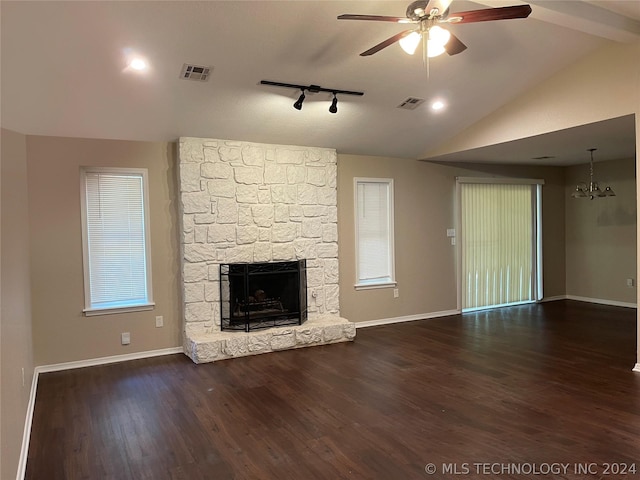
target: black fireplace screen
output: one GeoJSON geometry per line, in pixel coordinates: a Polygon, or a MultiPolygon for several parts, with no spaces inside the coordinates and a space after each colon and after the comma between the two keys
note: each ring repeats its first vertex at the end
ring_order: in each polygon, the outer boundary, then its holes
{"type": "Polygon", "coordinates": [[[306,321],[307,316],[306,260],[288,262],[220,264],[221,330],[249,331],[277,326],[299,325],[306,321]]]}

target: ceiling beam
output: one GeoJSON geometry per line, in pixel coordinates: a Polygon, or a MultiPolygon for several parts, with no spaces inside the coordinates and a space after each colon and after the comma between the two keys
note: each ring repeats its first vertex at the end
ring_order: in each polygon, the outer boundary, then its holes
{"type": "Polygon", "coordinates": [[[634,42],[640,40],[640,21],[600,7],[583,0],[531,0],[527,2],[498,0],[474,0],[476,3],[490,7],[498,7],[510,4],[521,4],[528,3],[532,5],[533,11],[529,18],[531,18],[619,42],[634,42]]]}

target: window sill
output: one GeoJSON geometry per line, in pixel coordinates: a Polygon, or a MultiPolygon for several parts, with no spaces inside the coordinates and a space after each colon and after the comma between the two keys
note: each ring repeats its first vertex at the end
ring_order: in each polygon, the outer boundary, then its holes
{"type": "Polygon", "coordinates": [[[383,283],[360,284],[355,284],[354,286],[356,290],[364,290],[377,289],[390,288],[394,288],[397,286],[397,282],[385,282],[383,283]]]}
{"type": "Polygon", "coordinates": [[[155,308],[155,303],[152,302],[150,303],[132,306],[115,307],[103,308],[87,308],[83,310],[85,316],[95,316],[113,314],[128,313],[151,310],[155,308]]]}

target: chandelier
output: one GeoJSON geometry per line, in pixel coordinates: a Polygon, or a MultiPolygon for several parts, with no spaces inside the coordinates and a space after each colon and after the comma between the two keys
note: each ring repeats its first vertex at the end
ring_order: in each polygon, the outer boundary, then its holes
{"type": "Polygon", "coordinates": [[[597,197],[605,197],[616,196],[615,192],[608,186],[601,190],[597,182],[593,178],[593,152],[597,150],[596,148],[591,148],[586,151],[590,151],[590,176],[588,184],[583,182],[578,183],[574,191],[571,196],[574,198],[588,198],[592,200],[597,197]]]}

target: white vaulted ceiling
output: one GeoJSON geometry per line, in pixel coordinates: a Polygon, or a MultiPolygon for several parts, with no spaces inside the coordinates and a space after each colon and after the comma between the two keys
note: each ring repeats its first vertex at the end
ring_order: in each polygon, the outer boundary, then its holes
{"type": "MultiPolygon", "coordinates": [[[[408,56],[395,44],[368,58],[358,54],[406,27],[395,23],[339,21],[335,17],[344,13],[403,16],[409,1],[254,1],[19,2],[1,1],[2,126],[25,134],[159,141],[172,141],[181,136],[211,137],[249,141],[335,148],[341,153],[413,158],[457,134],[564,67],[609,42],[640,40],[640,2],[614,1],[538,2],[531,2],[533,13],[529,19],[453,25],[449,28],[469,47],[461,55],[431,58],[428,78],[420,55],[408,56]],[[260,79],[366,92],[363,97],[339,96],[338,114],[328,113],[331,96],[325,93],[308,94],[301,112],[291,108],[300,91],[260,85],[260,79]],[[209,82],[186,81],[178,78],[184,62],[214,67],[209,82]],[[126,52],[136,52],[148,59],[150,70],[141,75],[126,68],[126,52]],[[414,111],[396,108],[409,96],[427,100],[414,111]],[[429,108],[430,100],[441,98],[448,107],[438,114],[429,108]],[[567,13],[567,3],[580,6],[567,13]],[[594,29],[593,14],[602,19],[594,29]]],[[[451,12],[524,2],[472,2],[453,0],[451,12]]]]}

